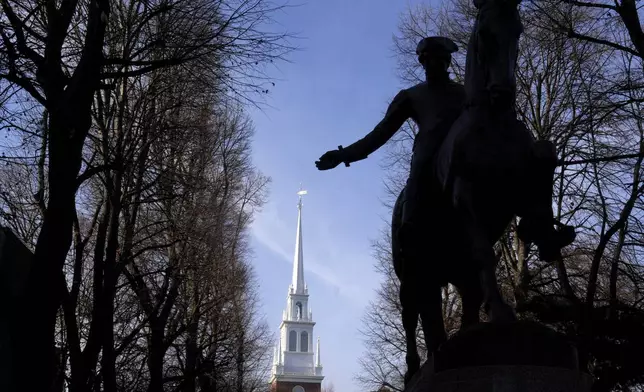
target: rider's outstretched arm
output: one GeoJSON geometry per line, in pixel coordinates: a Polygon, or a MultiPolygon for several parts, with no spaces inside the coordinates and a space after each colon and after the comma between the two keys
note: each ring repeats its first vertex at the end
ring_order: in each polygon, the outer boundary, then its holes
{"type": "Polygon", "coordinates": [[[347,157],[347,163],[358,161],[366,158],[372,153],[382,146],[394,135],[407,119],[411,118],[411,106],[407,92],[403,89],[395,97],[389,106],[387,111],[384,117],[372,131],[364,137],[351,145],[344,148],[343,151],[347,157]]]}

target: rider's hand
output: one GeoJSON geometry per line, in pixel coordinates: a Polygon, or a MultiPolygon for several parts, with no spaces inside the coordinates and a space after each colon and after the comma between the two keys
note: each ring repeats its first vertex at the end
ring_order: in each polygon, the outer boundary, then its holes
{"type": "Polygon", "coordinates": [[[315,162],[316,166],[319,170],[326,170],[333,169],[341,163],[346,159],[342,151],[338,150],[330,150],[325,153],[320,157],[318,161],[315,162]]]}

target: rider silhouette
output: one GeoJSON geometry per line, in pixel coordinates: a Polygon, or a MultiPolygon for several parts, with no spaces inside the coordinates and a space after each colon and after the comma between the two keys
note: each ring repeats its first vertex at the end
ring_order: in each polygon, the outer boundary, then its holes
{"type": "Polygon", "coordinates": [[[414,120],[418,127],[418,133],[414,141],[413,154],[409,178],[404,192],[403,227],[412,227],[414,218],[420,217],[419,208],[428,204],[428,196],[438,190],[426,180],[430,177],[433,158],[453,123],[460,113],[465,102],[465,91],[463,86],[451,80],[448,71],[451,61],[451,55],[459,49],[451,39],[438,36],[424,38],[418,43],[416,51],[418,60],[425,70],[426,81],[399,92],[390,104],[384,117],[368,135],[347,147],[329,151],[322,155],[316,163],[318,170],[329,170],[342,163],[349,164],[366,158],[386,143],[408,119],[414,120]]]}
{"type": "MultiPolygon", "coordinates": [[[[369,134],[347,147],[329,151],[322,155],[316,163],[318,170],[329,170],[342,163],[349,164],[366,158],[386,143],[409,118],[418,125],[418,133],[415,138],[410,173],[406,186],[398,201],[403,203],[401,225],[396,234],[403,242],[412,239],[413,233],[421,234],[419,230],[415,230],[426,218],[442,211],[439,200],[443,192],[432,174],[434,158],[445,137],[466,103],[465,87],[451,80],[448,71],[451,61],[451,55],[459,49],[450,38],[435,36],[422,39],[417,45],[416,54],[425,71],[426,81],[399,92],[390,104],[384,117],[369,134]]],[[[538,213],[532,213],[521,220],[518,232],[522,240],[537,244],[542,259],[552,261],[559,257],[560,249],[574,241],[574,228],[559,224],[559,230],[554,230],[551,206],[552,176],[555,169],[546,167],[557,162],[555,152],[550,152],[548,143],[544,143],[544,164],[538,164],[531,176],[535,184],[531,197],[538,213]],[[549,159],[554,163],[548,164],[549,159]]]]}

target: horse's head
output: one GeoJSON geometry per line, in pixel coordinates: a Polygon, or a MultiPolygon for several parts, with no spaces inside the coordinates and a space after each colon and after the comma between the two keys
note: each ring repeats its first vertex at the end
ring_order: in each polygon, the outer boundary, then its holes
{"type": "Polygon", "coordinates": [[[477,66],[485,69],[485,88],[494,99],[509,94],[514,95],[515,85],[515,69],[518,52],[518,41],[523,29],[518,10],[518,5],[521,0],[473,0],[479,11],[475,30],[477,46],[477,66]]]}

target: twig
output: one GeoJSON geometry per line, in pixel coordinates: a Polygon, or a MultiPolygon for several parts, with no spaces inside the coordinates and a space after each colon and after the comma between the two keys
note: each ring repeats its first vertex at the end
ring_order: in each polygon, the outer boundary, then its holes
{"type": "Polygon", "coordinates": [[[625,159],[639,158],[644,157],[644,153],[636,153],[632,154],[617,155],[606,157],[592,158],[577,160],[572,160],[566,161],[560,160],[557,165],[558,167],[565,166],[584,164],[604,162],[608,162],[613,161],[625,159]]]}

